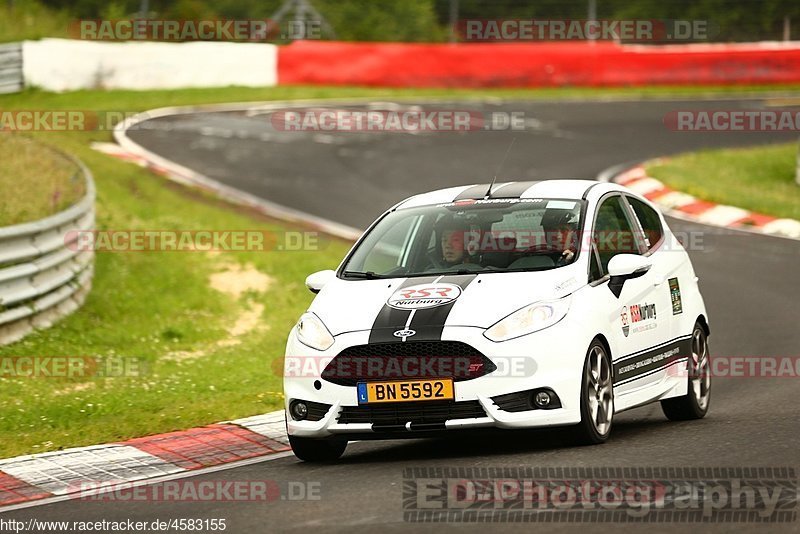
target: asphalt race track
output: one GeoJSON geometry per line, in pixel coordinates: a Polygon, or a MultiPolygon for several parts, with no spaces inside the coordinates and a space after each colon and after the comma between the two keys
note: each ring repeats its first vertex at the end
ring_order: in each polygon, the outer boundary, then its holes
{"type": "MultiPolygon", "coordinates": [[[[593,178],[602,170],[615,164],[706,147],[745,145],[796,140],[796,135],[755,133],[678,133],[667,129],[661,119],[670,111],[688,109],[751,109],[764,107],[764,100],[718,101],[436,103],[435,107],[502,112],[525,112],[524,131],[481,131],[457,133],[384,133],[276,132],[267,115],[238,112],[185,115],[148,121],[128,135],[146,148],[222,182],[286,206],[362,229],[386,207],[414,193],[448,186],[489,181],[513,137],[517,140],[500,175],[500,180],[529,180],[553,178],[593,178]]],[[[618,415],[610,442],[598,447],[572,447],[561,432],[492,432],[465,439],[353,443],[339,463],[332,465],[303,464],[291,456],[199,476],[195,480],[276,480],[288,491],[288,483],[318,483],[320,499],[311,501],[179,503],[67,501],[13,512],[15,518],[86,520],[113,519],[227,518],[227,532],[322,531],[332,529],[354,533],[384,530],[441,529],[445,524],[404,524],[402,512],[403,467],[511,467],[700,466],[743,467],[800,465],[798,393],[798,378],[730,378],[715,380],[710,411],[705,420],[682,423],[668,422],[656,404],[618,415]]],[[[800,241],[721,230],[670,219],[673,231],[698,233],[701,245],[690,251],[710,313],[712,356],[800,356],[800,286],[797,282],[800,241]]],[[[800,524],[698,524],[661,522],[646,525],[653,533],[701,529],[712,531],[800,531],[800,524]]],[[[453,525],[476,530],[518,528],[563,531],[592,528],[580,523],[538,524],[453,525]]],[[[594,528],[626,528],[612,523],[594,528]]]]}

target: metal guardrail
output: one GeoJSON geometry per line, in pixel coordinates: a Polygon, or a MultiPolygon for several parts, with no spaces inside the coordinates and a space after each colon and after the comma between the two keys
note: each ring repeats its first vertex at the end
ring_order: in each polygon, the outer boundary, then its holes
{"type": "Polygon", "coordinates": [[[0,44],[0,94],[20,92],[24,89],[23,64],[22,43],[0,44]]]}
{"type": "Polygon", "coordinates": [[[76,161],[87,182],[86,194],[78,203],[55,215],[33,222],[0,228],[0,345],[17,341],[35,329],[47,328],[60,318],[69,314],[81,305],[90,289],[94,268],[94,251],[82,251],[76,246],[77,232],[94,229],[95,215],[95,187],[90,171],[81,162],[76,161]]]}

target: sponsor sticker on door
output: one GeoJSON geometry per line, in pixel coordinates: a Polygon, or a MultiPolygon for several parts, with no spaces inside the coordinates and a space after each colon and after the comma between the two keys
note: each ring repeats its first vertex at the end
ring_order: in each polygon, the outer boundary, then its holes
{"type": "Polygon", "coordinates": [[[657,319],[656,304],[643,303],[623,307],[620,314],[623,334],[627,337],[630,334],[642,332],[654,329],[657,327],[656,317],[657,319]]]}
{"type": "Polygon", "coordinates": [[[668,282],[669,282],[670,294],[671,295],[672,311],[673,315],[682,314],[682,304],[680,288],[678,282],[678,278],[670,278],[668,282]]]}

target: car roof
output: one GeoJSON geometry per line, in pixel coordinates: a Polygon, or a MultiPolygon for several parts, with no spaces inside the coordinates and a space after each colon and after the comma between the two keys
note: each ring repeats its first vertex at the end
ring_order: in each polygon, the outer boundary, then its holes
{"type": "MultiPolygon", "coordinates": [[[[601,184],[603,192],[620,188],[608,183],[589,180],[565,179],[552,180],[508,182],[496,183],[492,188],[491,198],[551,198],[580,199],[584,198],[589,189],[601,184]]],[[[416,195],[405,200],[396,205],[394,209],[403,209],[428,205],[447,203],[460,200],[484,199],[489,187],[489,182],[482,184],[477,184],[447,188],[416,195]]]]}

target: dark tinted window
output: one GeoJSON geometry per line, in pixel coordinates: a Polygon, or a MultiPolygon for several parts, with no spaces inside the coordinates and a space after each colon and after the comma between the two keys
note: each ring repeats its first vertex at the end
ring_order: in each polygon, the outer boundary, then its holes
{"type": "Polygon", "coordinates": [[[589,281],[592,282],[598,280],[603,277],[603,273],[594,246],[591,250],[589,281]]]}
{"type": "Polygon", "coordinates": [[[600,257],[603,273],[607,272],[608,263],[613,256],[624,253],[633,254],[640,254],[637,244],[635,235],[627,216],[620,196],[613,196],[603,201],[598,210],[593,236],[600,257]]]}
{"type": "Polygon", "coordinates": [[[633,197],[627,197],[627,198],[641,225],[644,232],[645,242],[649,251],[663,238],[663,230],[659,216],[657,212],[643,202],[633,197]]]}

